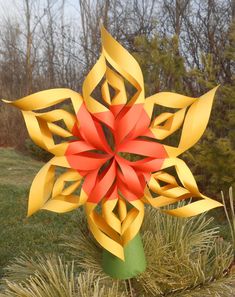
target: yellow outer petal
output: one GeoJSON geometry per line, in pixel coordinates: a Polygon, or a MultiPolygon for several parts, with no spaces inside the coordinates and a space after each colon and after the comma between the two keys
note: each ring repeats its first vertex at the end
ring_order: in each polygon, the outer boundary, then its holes
{"type": "Polygon", "coordinates": [[[106,77],[107,81],[112,87],[115,91],[115,94],[113,98],[111,103],[112,105],[125,104],[127,103],[127,98],[124,80],[122,76],[121,76],[116,72],[111,69],[112,68],[107,67],[106,72],[106,77]]]}
{"type": "Polygon", "coordinates": [[[83,83],[83,88],[82,86],[83,93],[83,97],[86,104],[87,109],[92,113],[96,113],[108,111],[108,108],[93,98],[91,94],[92,94],[93,90],[97,87],[100,82],[105,74],[106,69],[106,65],[104,56],[102,54],[96,63],[88,74],[83,83]]]}
{"type": "Polygon", "coordinates": [[[185,115],[186,111],[186,108],[183,108],[173,114],[171,113],[165,113],[161,114],[157,117],[155,119],[151,125],[150,129],[153,134],[154,134],[155,138],[161,140],[167,137],[173,133],[180,128],[184,120],[185,115]],[[166,121],[164,125],[162,126],[158,124],[160,124],[165,121],[166,121]]]}
{"type": "Polygon", "coordinates": [[[66,138],[72,136],[71,132],[76,120],[75,115],[61,109],[45,112],[32,112],[32,110],[38,110],[53,106],[64,101],[65,100],[70,98],[72,102],[74,109],[75,113],[77,113],[83,101],[82,97],[77,93],[71,90],[67,89],[53,89],[36,93],[15,101],[4,101],[21,109],[30,136],[34,142],[42,148],[58,156],[63,156],[67,148],[68,143],[63,143],[56,145],[53,139],[53,134],[56,134],[66,138]],[[53,123],[57,121],[63,119],[68,131],[60,127],[53,123]]]}
{"type": "Polygon", "coordinates": [[[120,234],[121,234],[121,222],[120,220],[114,212],[113,212],[115,208],[118,203],[118,197],[117,199],[113,199],[105,201],[103,201],[102,206],[102,215],[107,224],[109,224],[110,227],[120,234]]]}
{"type": "Polygon", "coordinates": [[[147,98],[146,97],[144,108],[150,118],[152,117],[152,115],[153,109],[155,104],[158,105],[170,108],[184,108],[189,106],[198,99],[194,98],[175,93],[167,92],[159,92],[147,98]]]}
{"type": "Polygon", "coordinates": [[[136,200],[134,201],[130,201],[130,203],[133,207],[127,214],[127,215],[122,225],[122,233],[123,245],[125,245],[135,237],[139,231],[143,221],[144,215],[144,205],[142,201],[140,200],[136,200]]]}
{"type": "Polygon", "coordinates": [[[41,209],[45,209],[56,212],[64,212],[69,211],[78,207],[86,202],[87,197],[83,190],[80,194],[80,197],[71,195],[75,191],[79,185],[82,179],[78,172],[74,170],[70,170],[62,175],[55,181],[55,167],[57,166],[67,168],[71,168],[67,161],[66,157],[53,157],[48,163],[43,166],[34,179],[30,191],[28,205],[28,216],[32,215],[32,214],[41,209]],[[66,189],[64,189],[64,185],[66,181],[75,181],[75,183],[66,189]]]}
{"type": "Polygon", "coordinates": [[[103,51],[104,55],[107,60],[113,67],[116,70],[125,78],[135,87],[137,91],[136,95],[132,98],[128,104],[131,105],[135,103],[144,103],[144,84],[142,72],[139,65],[132,55],[125,49],[107,32],[102,25],[101,32],[103,51]]]}
{"type": "Polygon", "coordinates": [[[210,115],[214,97],[216,91],[218,87],[216,87],[211,90],[202,96],[196,101],[192,105],[189,109],[186,115],[182,131],[180,142],[177,150],[172,150],[171,147],[165,146],[169,156],[173,157],[177,156],[191,147],[200,139],[204,132],[208,123],[210,115]]]}
{"type": "Polygon", "coordinates": [[[97,205],[97,204],[89,202],[85,204],[85,208],[87,216],[89,227],[92,233],[96,240],[100,243],[102,247],[109,251],[111,253],[123,260],[124,260],[124,250],[120,240],[119,239],[116,232],[111,230],[111,227],[108,227],[104,220],[96,215],[95,214],[95,209],[97,205]]]}
{"type": "Polygon", "coordinates": [[[197,215],[215,208],[223,206],[222,204],[218,202],[203,195],[201,195],[201,198],[205,198],[204,199],[194,202],[179,208],[170,210],[165,210],[164,212],[171,215],[179,217],[189,217],[197,215]]]}
{"type": "Polygon", "coordinates": [[[126,208],[126,202],[121,198],[119,199],[105,200],[102,203],[102,213],[101,215],[96,212],[97,204],[89,202],[85,204],[89,227],[93,235],[103,248],[107,249],[109,252],[123,260],[124,260],[124,247],[128,242],[134,238],[139,231],[143,221],[144,213],[144,203],[140,200],[132,201],[128,202],[132,207],[127,213],[126,208]],[[119,216],[113,212],[118,205],[118,212],[119,216]]]}
{"type": "Polygon", "coordinates": [[[152,175],[148,184],[145,190],[145,197],[142,199],[146,202],[157,208],[169,205],[191,197],[200,199],[200,200],[178,208],[169,210],[163,210],[165,213],[176,216],[183,217],[188,217],[196,215],[204,212],[214,208],[222,206],[222,204],[201,194],[198,189],[196,182],[190,170],[187,166],[182,160],[175,158],[167,159],[163,163],[162,169],[174,166],[177,172],[179,178],[184,187],[180,186],[176,181],[175,178],[167,173],[161,171],[153,174],[152,175]],[[156,193],[160,196],[153,198],[148,188],[148,187],[155,193],[156,193]],[[163,181],[167,185],[161,186],[159,181],[163,181]]]}
{"type": "Polygon", "coordinates": [[[176,157],[191,147],[200,139],[204,132],[208,123],[214,97],[216,91],[218,87],[215,87],[198,99],[167,92],[162,92],[154,95],[146,99],[144,107],[149,117],[151,118],[153,110],[155,104],[162,106],[173,108],[181,108],[181,110],[171,114],[169,113],[158,116],[152,123],[150,128],[157,139],[163,139],[173,133],[183,125],[180,141],[178,147],[164,145],[164,147],[167,152],[169,157],[176,157]],[[165,120],[167,120],[163,126],[157,126],[165,120]],[[188,111],[184,117],[187,106],[189,107],[188,111]]]}
{"type": "Polygon", "coordinates": [[[11,101],[3,100],[5,102],[15,106],[22,110],[27,111],[38,110],[52,106],[53,106],[66,100],[67,99],[71,99],[74,109],[75,113],[77,113],[82,103],[82,98],[80,94],[76,92],[69,89],[63,88],[58,88],[56,89],[51,89],[38,92],[25,97],[21,99],[15,101],[11,101]]]}

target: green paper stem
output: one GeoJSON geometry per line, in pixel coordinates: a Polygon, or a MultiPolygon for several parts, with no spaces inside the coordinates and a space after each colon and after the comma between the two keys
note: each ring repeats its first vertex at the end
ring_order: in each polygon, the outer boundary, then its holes
{"type": "Polygon", "coordinates": [[[132,278],[145,271],[146,267],[146,262],[145,255],[141,238],[140,234],[138,233],[125,247],[124,249],[125,261],[123,261],[106,250],[103,250],[102,267],[104,272],[110,276],[115,279],[119,279],[124,280],[132,278]]]}

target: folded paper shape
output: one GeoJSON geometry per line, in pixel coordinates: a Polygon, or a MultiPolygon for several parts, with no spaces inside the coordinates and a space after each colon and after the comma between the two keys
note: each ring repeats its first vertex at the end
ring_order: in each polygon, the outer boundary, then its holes
{"type": "Polygon", "coordinates": [[[55,156],[39,171],[32,184],[29,196],[28,215],[31,215],[40,209],[44,209],[57,212],[68,212],[84,204],[90,229],[99,244],[114,255],[124,260],[124,246],[135,237],[141,226],[144,216],[144,204],[150,204],[157,209],[193,197],[193,202],[181,207],[164,211],[169,214],[181,217],[196,215],[221,205],[220,203],[205,196],[199,192],[196,182],[189,168],[178,156],[191,147],[200,139],[208,123],[216,87],[199,98],[193,98],[169,92],[161,92],[145,99],[142,72],[136,60],[102,27],[102,54],[85,79],[81,95],[69,89],[53,89],[39,92],[15,101],[4,101],[21,109],[30,136],[36,144],[55,156]],[[163,141],[177,130],[183,128],[178,146],[163,145],[163,141]],[[172,108],[172,112],[163,113],[152,119],[155,105],[172,108]],[[73,113],[55,107],[68,99],[72,103],[73,113]],[[128,98],[126,87],[126,81],[135,90],[134,95],[128,98]],[[124,157],[126,153],[141,156],[139,160],[131,161],[124,157]],[[171,167],[176,169],[177,180],[164,170],[171,167]],[[53,140],[56,135],[65,141],[58,144],[53,140]],[[52,110],[42,110],[53,106],[52,110]],[[63,126],[58,125],[58,121],[63,122],[63,126]]]}

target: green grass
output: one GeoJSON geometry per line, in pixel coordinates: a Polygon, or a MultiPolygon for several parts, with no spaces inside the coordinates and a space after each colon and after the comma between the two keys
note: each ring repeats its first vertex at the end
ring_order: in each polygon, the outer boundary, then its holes
{"type": "MultiPolygon", "coordinates": [[[[4,267],[12,260],[23,253],[29,255],[33,255],[37,252],[41,252],[45,254],[49,254],[53,252],[61,253],[66,255],[66,248],[60,245],[62,235],[78,234],[78,211],[74,211],[66,214],[57,214],[45,211],[40,211],[28,218],[26,218],[28,194],[32,180],[44,163],[36,161],[26,156],[22,155],[11,149],[0,149],[0,240],[0,277],[4,267]]],[[[225,239],[229,241],[230,237],[228,225],[223,214],[223,209],[217,209],[208,213],[208,216],[215,216],[214,225],[220,227],[221,235],[225,239]]]]}
{"type": "Polygon", "coordinates": [[[60,252],[64,254],[65,250],[60,244],[61,240],[60,238],[62,234],[67,235],[76,232],[78,211],[62,214],[57,214],[45,211],[41,211],[28,218],[26,216],[28,195],[31,183],[34,177],[43,164],[43,163],[33,160],[28,157],[17,153],[12,149],[0,149],[0,276],[4,267],[13,259],[23,253],[31,255],[38,251],[45,253],[60,252]]]}

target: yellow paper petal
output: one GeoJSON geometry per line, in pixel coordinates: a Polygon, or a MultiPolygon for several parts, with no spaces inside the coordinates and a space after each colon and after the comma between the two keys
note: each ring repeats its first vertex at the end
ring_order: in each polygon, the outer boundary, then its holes
{"type": "Polygon", "coordinates": [[[175,147],[166,145],[164,146],[167,152],[170,157],[176,157],[191,147],[200,139],[204,132],[208,123],[214,97],[216,91],[218,87],[214,88],[199,98],[193,98],[177,94],[166,92],[162,92],[154,95],[146,99],[144,108],[150,118],[152,117],[153,107],[154,109],[154,104],[171,108],[180,108],[182,109],[174,113],[164,113],[154,119],[151,125],[150,129],[156,138],[157,139],[163,139],[174,133],[176,131],[183,125],[180,141],[178,147],[175,147]],[[189,107],[187,114],[185,109],[189,107]]]}
{"type": "Polygon", "coordinates": [[[86,203],[85,207],[88,219],[89,228],[98,242],[106,249],[111,253],[123,260],[124,260],[124,247],[128,242],[134,238],[139,231],[143,221],[144,213],[144,205],[141,200],[131,201],[129,202],[132,207],[127,213],[126,208],[126,202],[121,198],[120,200],[116,199],[110,200],[104,200],[102,203],[102,214],[98,214],[96,210],[97,205],[94,203],[86,203]],[[116,206],[118,206],[118,212],[119,216],[113,212],[116,206]],[[122,203],[118,203],[119,200],[122,203]]]}
{"type": "Polygon", "coordinates": [[[186,115],[183,127],[179,145],[176,149],[169,146],[164,146],[170,156],[173,157],[177,156],[185,151],[194,145],[200,139],[204,132],[208,123],[214,97],[216,91],[218,87],[216,87],[211,90],[202,96],[191,105],[186,115]]]}
{"type": "Polygon", "coordinates": [[[57,109],[52,111],[44,112],[34,112],[31,110],[37,110],[42,109],[53,106],[56,104],[60,103],[69,98],[71,99],[75,112],[77,112],[82,104],[82,100],[81,96],[77,93],[71,90],[67,89],[53,89],[36,93],[15,101],[8,101],[6,102],[21,109],[22,111],[28,132],[31,138],[37,145],[46,150],[57,156],[63,156],[67,148],[68,143],[55,144],[53,138],[53,134],[59,135],[64,138],[72,136],[72,129],[76,121],[76,116],[66,111],[61,109],[57,109]],[[67,129],[62,128],[55,124],[54,122],[58,121],[63,120],[67,129]]]}
{"type": "Polygon", "coordinates": [[[137,91],[136,93],[130,101],[129,105],[140,103],[144,103],[144,84],[142,72],[139,65],[132,55],[125,49],[107,32],[102,25],[101,31],[102,43],[103,52],[105,57],[110,64],[115,69],[135,87],[137,91]]]}
{"type": "Polygon", "coordinates": [[[205,196],[199,192],[196,182],[190,170],[187,166],[182,160],[175,158],[166,159],[163,165],[163,169],[168,168],[174,166],[181,182],[183,187],[178,184],[174,177],[167,173],[162,171],[152,174],[148,186],[145,191],[144,201],[150,204],[154,207],[158,208],[176,203],[183,200],[187,199],[191,197],[200,199],[200,200],[179,208],[168,210],[164,210],[165,213],[176,216],[183,217],[188,217],[196,215],[204,212],[214,208],[222,206],[222,204],[205,196]],[[158,195],[154,198],[149,189],[154,193],[158,195]],[[161,184],[161,181],[165,183],[163,187],[161,184]]]}
{"type": "Polygon", "coordinates": [[[118,257],[123,260],[124,260],[124,251],[123,246],[117,232],[109,226],[108,225],[102,217],[98,216],[98,215],[95,210],[95,209],[97,205],[94,203],[89,202],[85,204],[85,208],[87,216],[89,227],[92,233],[95,238],[101,245],[104,248],[114,255],[118,257]]]}
{"type": "Polygon", "coordinates": [[[119,74],[107,66],[106,67],[106,79],[102,87],[102,94],[105,101],[110,105],[126,104],[127,102],[127,98],[124,80],[119,74]],[[115,94],[114,95],[112,99],[110,93],[109,89],[109,85],[115,90],[115,94]]]}
{"type": "Polygon", "coordinates": [[[79,187],[81,182],[82,178],[76,170],[70,169],[64,173],[56,180],[55,169],[56,167],[71,168],[67,161],[65,157],[55,157],[43,166],[36,176],[31,186],[29,197],[28,206],[28,216],[32,215],[32,214],[41,209],[44,209],[56,212],[64,212],[69,211],[78,207],[86,202],[86,194],[82,191],[79,196],[71,194],[79,187]],[[67,188],[64,188],[66,181],[73,182],[75,183],[67,188]]]}
{"type": "Polygon", "coordinates": [[[142,201],[140,200],[136,200],[134,201],[130,201],[130,203],[133,207],[127,214],[127,215],[122,224],[122,231],[123,245],[125,245],[135,237],[139,231],[143,221],[144,215],[144,205],[142,201]]]}
{"type": "Polygon", "coordinates": [[[194,98],[175,93],[167,92],[159,92],[147,98],[146,97],[144,108],[150,118],[152,117],[152,115],[153,109],[155,104],[158,105],[170,108],[184,108],[189,106],[198,99],[194,98]]]}
{"type": "Polygon", "coordinates": [[[14,101],[12,101],[2,100],[5,102],[15,106],[22,110],[27,111],[38,110],[50,107],[60,103],[68,99],[72,99],[71,100],[75,113],[77,113],[82,103],[82,99],[81,95],[76,92],[69,89],[63,88],[59,88],[55,89],[51,89],[38,92],[22,98],[18,100],[14,101]]]}

